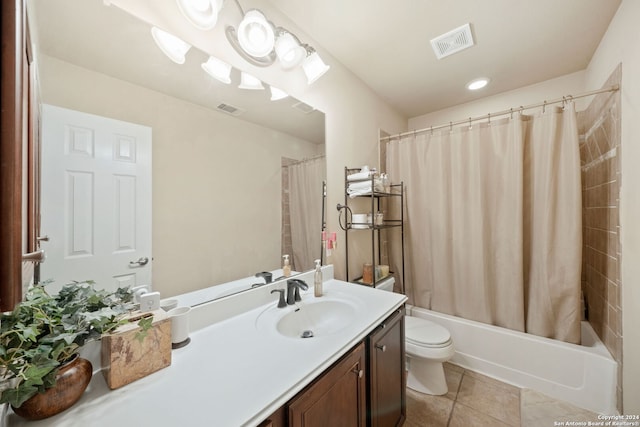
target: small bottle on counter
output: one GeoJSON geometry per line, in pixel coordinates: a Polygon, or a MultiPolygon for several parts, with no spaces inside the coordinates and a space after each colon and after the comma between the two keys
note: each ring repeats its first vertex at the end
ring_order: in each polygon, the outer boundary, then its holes
{"type": "Polygon", "coordinates": [[[323,277],[321,269],[321,260],[316,258],[315,262],[314,285],[314,297],[321,297],[323,294],[323,277]]]}
{"type": "Polygon", "coordinates": [[[284,277],[289,277],[291,274],[291,268],[289,260],[289,255],[283,255],[283,266],[282,268],[284,277]]]}

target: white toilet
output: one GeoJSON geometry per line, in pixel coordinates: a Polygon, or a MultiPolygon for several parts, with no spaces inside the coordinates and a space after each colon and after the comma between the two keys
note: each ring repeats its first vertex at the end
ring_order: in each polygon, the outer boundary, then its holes
{"type": "MultiPolygon", "coordinates": [[[[432,395],[443,395],[447,393],[448,389],[444,373],[443,362],[447,361],[454,355],[454,346],[449,331],[442,326],[428,320],[406,315],[405,320],[405,346],[407,358],[407,368],[408,372],[407,387],[419,392],[432,395]]],[[[395,281],[393,277],[389,278],[380,282],[375,288],[392,292],[395,281]]]]}

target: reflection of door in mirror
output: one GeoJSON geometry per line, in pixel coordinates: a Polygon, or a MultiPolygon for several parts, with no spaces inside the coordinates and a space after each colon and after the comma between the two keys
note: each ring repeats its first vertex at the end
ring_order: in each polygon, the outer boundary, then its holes
{"type": "Polygon", "coordinates": [[[102,289],[113,290],[122,287],[151,284],[151,264],[140,260],[151,259],[151,128],[139,125],[49,105],[42,105],[42,230],[50,238],[43,245],[47,252],[47,262],[41,265],[40,276],[42,280],[55,280],[48,289],[56,293],[63,285],[72,281],[94,280],[102,289]]]}

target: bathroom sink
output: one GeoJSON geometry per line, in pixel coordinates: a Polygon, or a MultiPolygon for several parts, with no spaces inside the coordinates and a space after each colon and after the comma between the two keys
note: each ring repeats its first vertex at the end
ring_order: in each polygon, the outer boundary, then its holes
{"type": "Polygon", "coordinates": [[[282,317],[277,323],[276,329],[281,334],[293,338],[297,337],[308,338],[315,336],[320,336],[329,335],[338,332],[348,326],[355,317],[355,307],[345,302],[333,300],[319,301],[308,304],[302,304],[298,309],[291,311],[282,317]]]}
{"type": "Polygon", "coordinates": [[[282,309],[270,307],[259,316],[256,321],[256,326],[261,329],[274,332],[282,336],[292,338],[306,338],[321,337],[337,333],[351,325],[357,314],[358,304],[351,301],[321,297],[310,299],[282,309]]]}

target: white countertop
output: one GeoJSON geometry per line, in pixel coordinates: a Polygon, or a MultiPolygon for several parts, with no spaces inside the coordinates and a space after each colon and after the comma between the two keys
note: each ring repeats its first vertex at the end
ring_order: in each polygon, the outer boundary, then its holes
{"type": "MultiPolygon", "coordinates": [[[[324,282],[325,295],[330,298],[346,294],[362,302],[362,308],[353,321],[338,333],[306,339],[285,337],[256,327],[256,320],[260,314],[273,307],[277,300],[277,294],[270,295],[269,301],[242,313],[191,332],[189,345],[173,351],[171,366],[116,390],[109,390],[102,375],[95,374],[86,392],[76,405],[59,415],[38,422],[26,422],[11,412],[7,418],[7,426],[121,426],[227,426],[232,427],[256,425],[286,402],[362,339],[395,310],[405,302],[406,296],[331,279],[324,282]]],[[[304,301],[313,298],[313,280],[307,280],[310,289],[302,293],[304,301]]],[[[283,282],[265,286],[260,288],[283,288],[283,282]]],[[[216,304],[212,303],[201,310],[216,310],[216,304]]]]}

